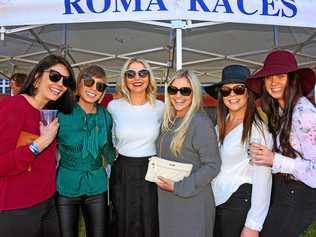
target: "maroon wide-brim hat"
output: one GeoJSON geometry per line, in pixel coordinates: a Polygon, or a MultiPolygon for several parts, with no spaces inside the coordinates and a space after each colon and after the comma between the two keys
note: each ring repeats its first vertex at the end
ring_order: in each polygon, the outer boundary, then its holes
{"type": "Polygon", "coordinates": [[[296,72],[299,76],[299,80],[301,84],[303,91],[304,95],[308,95],[312,90],[315,86],[316,78],[315,72],[309,68],[298,68],[297,62],[294,55],[290,52],[285,50],[276,50],[267,55],[263,67],[250,77],[246,82],[247,87],[254,91],[254,92],[261,95],[263,81],[262,79],[268,76],[287,73],[292,72],[296,72]]]}

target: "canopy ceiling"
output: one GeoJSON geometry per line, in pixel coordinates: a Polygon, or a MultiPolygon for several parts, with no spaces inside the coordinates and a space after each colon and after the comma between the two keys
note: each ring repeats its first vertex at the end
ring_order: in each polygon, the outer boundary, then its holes
{"type": "MultiPolygon", "coordinates": [[[[170,51],[175,33],[168,21],[147,24],[136,22],[112,22],[68,24],[56,24],[40,26],[27,30],[5,34],[4,40],[0,41],[0,71],[9,76],[15,71],[30,71],[36,62],[50,52],[55,53],[66,53],[69,60],[76,68],[80,68],[90,63],[95,63],[103,67],[107,71],[111,81],[115,81],[119,76],[120,69],[127,58],[133,56],[139,56],[149,60],[154,68],[157,79],[164,79],[170,51]]],[[[256,70],[261,64],[267,52],[277,47],[285,48],[295,52],[301,66],[316,67],[316,29],[310,28],[280,26],[276,27],[264,25],[228,23],[196,22],[187,21],[185,29],[183,29],[182,42],[183,51],[182,55],[183,67],[192,69],[199,73],[203,82],[213,82],[219,80],[221,70],[226,64],[239,63],[249,66],[252,70],[256,70]]]]}

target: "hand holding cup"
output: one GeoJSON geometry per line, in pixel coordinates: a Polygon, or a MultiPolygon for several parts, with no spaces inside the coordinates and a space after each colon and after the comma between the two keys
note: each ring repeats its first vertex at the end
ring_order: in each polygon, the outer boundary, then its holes
{"type": "Polygon", "coordinates": [[[37,143],[41,152],[43,150],[52,143],[56,136],[59,127],[58,118],[56,118],[57,114],[57,110],[41,110],[40,134],[40,137],[36,139],[36,143],[37,143]]]}

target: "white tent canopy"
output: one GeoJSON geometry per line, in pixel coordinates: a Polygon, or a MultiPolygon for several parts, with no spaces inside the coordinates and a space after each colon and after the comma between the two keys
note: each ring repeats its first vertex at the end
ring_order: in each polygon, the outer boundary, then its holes
{"type": "Polygon", "coordinates": [[[0,9],[1,19],[0,25],[6,26],[32,24],[69,23],[88,22],[119,21],[152,20],[197,20],[221,22],[248,23],[263,24],[272,24],[289,26],[316,27],[316,3],[312,0],[206,0],[62,0],[64,1],[56,0],[45,1],[39,0],[0,0],[0,9]]]}
{"type": "Polygon", "coordinates": [[[177,55],[176,68],[186,67],[195,70],[204,82],[213,82],[219,80],[221,69],[226,65],[234,63],[245,64],[254,70],[258,68],[267,52],[274,48],[285,48],[295,52],[301,66],[316,67],[316,61],[316,4],[311,0],[256,0],[180,0],[73,0],[52,0],[48,1],[36,0],[0,0],[0,24],[2,31],[0,45],[0,69],[4,74],[9,75],[14,71],[28,71],[41,58],[48,53],[65,53],[74,66],[80,67],[92,63],[96,63],[104,67],[113,81],[118,78],[120,69],[125,60],[132,56],[140,56],[146,58],[154,68],[158,79],[163,79],[168,66],[173,44],[173,39],[176,39],[177,55]]]}

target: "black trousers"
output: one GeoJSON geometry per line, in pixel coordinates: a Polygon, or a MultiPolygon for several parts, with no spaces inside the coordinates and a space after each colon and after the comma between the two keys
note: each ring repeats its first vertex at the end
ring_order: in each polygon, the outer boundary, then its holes
{"type": "Polygon", "coordinates": [[[237,191],[233,193],[231,197],[224,203],[216,207],[216,214],[214,230],[214,237],[240,237],[241,232],[244,226],[246,220],[247,214],[251,206],[251,202],[252,184],[244,184],[239,187],[237,191]]]}
{"type": "Polygon", "coordinates": [[[284,177],[276,175],[273,175],[273,181],[271,202],[269,212],[260,235],[262,237],[276,237],[280,236],[293,237],[299,237],[300,234],[306,230],[311,223],[316,220],[316,189],[311,188],[301,182],[288,180],[284,177]]]}
{"type": "Polygon", "coordinates": [[[117,220],[113,226],[113,231],[111,231],[113,237],[159,237],[158,214],[157,185],[153,183],[145,181],[145,177],[148,164],[148,158],[131,158],[120,155],[113,165],[110,181],[110,189],[111,199],[114,205],[117,215],[117,220]]]}
{"type": "Polygon", "coordinates": [[[107,229],[106,215],[107,205],[107,199],[106,192],[98,195],[88,196],[84,195],[79,197],[71,198],[59,195],[57,195],[57,201],[56,199],[58,213],[59,215],[61,232],[63,237],[78,237],[79,225],[80,209],[81,209],[85,223],[87,237],[105,237],[107,229]]]}
{"type": "Polygon", "coordinates": [[[7,211],[0,211],[0,236],[3,237],[60,237],[60,234],[58,222],[58,217],[56,212],[55,201],[53,197],[43,202],[32,207],[7,211]]]}

